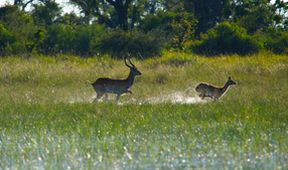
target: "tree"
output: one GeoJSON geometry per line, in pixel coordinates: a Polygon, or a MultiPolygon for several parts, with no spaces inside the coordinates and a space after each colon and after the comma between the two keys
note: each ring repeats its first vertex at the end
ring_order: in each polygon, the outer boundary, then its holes
{"type": "MultiPolygon", "coordinates": [[[[84,21],[83,23],[88,25],[90,22],[94,15],[94,13],[99,13],[95,11],[100,11],[99,6],[100,1],[94,0],[70,0],[70,3],[79,7],[80,8],[80,12],[84,15],[84,21]]],[[[102,14],[99,12],[100,16],[98,17],[103,18],[105,18],[105,21],[108,20],[107,16],[104,15],[106,14],[102,14]]],[[[108,25],[110,25],[109,23],[108,25]]]]}
{"type": "Polygon", "coordinates": [[[274,14],[274,18],[273,16],[274,22],[274,26],[272,27],[277,28],[282,28],[282,29],[287,31],[288,25],[288,2],[285,2],[280,0],[276,0],[274,4],[273,3],[274,14]]]}
{"type": "Polygon", "coordinates": [[[204,32],[213,27],[218,23],[222,22],[228,19],[231,14],[231,0],[154,0],[158,2],[156,3],[160,3],[160,5],[158,4],[160,10],[161,9],[162,9],[166,12],[173,12],[180,13],[184,11],[185,12],[189,13],[194,16],[195,16],[196,20],[198,21],[196,27],[196,34],[199,35],[204,32]]]}
{"type": "Polygon", "coordinates": [[[13,49],[14,54],[15,53],[22,53],[29,52],[30,47],[29,46],[34,43],[35,37],[34,38],[35,34],[38,30],[40,28],[34,24],[33,19],[26,11],[21,11],[18,7],[13,5],[11,6],[8,5],[1,8],[0,9],[0,21],[7,30],[12,34],[16,41],[12,44],[10,44],[13,49]]]}
{"type": "Polygon", "coordinates": [[[5,54],[9,53],[9,49],[6,48],[9,47],[13,42],[14,44],[15,38],[12,34],[13,33],[9,32],[0,22],[0,54],[1,56],[5,54]]]}
{"type": "Polygon", "coordinates": [[[217,25],[206,33],[201,35],[201,40],[199,44],[196,44],[192,47],[194,52],[202,54],[209,56],[225,54],[234,54],[245,55],[249,54],[256,53],[258,52],[260,48],[260,44],[251,36],[247,34],[245,28],[241,27],[234,23],[233,23],[224,22],[217,25]]]}
{"type": "Polygon", "coordinates": [[[174,48],[183,50],[188,42],[191,41],[192,38],[195,31],[195,27],[196,23],[195,17],[189,13],[185,12],[158,12],[157,15],[147,15],[145,19],[141,22],[141,26],[140,28],[147,33],[147,32],[151,32],[156,31],[160,35],[162,33],[168,43],[168,46],[174,48]]]}
{"type": "Polygon", "coordinates": [[[277,0],[276,0],[273,5],[269,0],[260,0],[256,1],[252,0],[238,0],[233,2],[233,11],[232,20],[236,22],[241,26],[247,29],[247,31],[251,34],[257,32],[255,31],[259,31],[266,32],[271,27],[275,29],[276,28],[285,28],[287,18],[288,2],[277,0]]]}
{"type": "Polygon", "coordinates": [[[118,17],[118,21],[117,25],[121,26],[119,27],[126,31],[128,30],[128,10],[129,6],[133,0],[106,0],[109,4],[113,6],[116,12],[118,17]]]}
{"type": "Polygon", "coordinates": [[[73,12],[71,13],[66,13],[63,15],[57,18],[57,20],[55,22],[68,25],[81,25],[82,23],[82,22],[81,18],[74,13],[73,12]]]}
{"type": "Polygon", "coordinates": [[[26,7],[30,4],[32,4],[34,0],[14,0],[14,1],[13,5],[18,6],[23,10],[21,11],[24,11],[26,7]]]}
{"type": "Polygon", "coordinates": [[[233,7],[234,11],[232,18],[236,22],[241,26],[245,28],[248,32],[249,33],[253,33],[260,29],[263,30],[267,29],[272,23],[272,19],[273,11],[272,13],[270,2],[266,0],[253,1],[251,0],[238,0],[233,3],[233,7]]]}
{"type": "Polygon", "coordinates": [[[103,54],[110,54],[112,57],[121,58],[128,53],[135,57],[145,57],[143,58],[157,56],[161,54],[162,44],[161,40],[157,37],[154,35],[149,34],[145,34],[141,32],[135,30],[127,32],[120,30],[115,29],[115,30],[109,32],[97,43],[95,43],[95,48],[96,48],[103,54]]]}
{"type": "Polygon", "coordinates": [[[230,8],[231,4],[231,0],[192,0],[193,2],[194,3],[190,2],[189,4],[192,9],[189,9],[189,5],[186,9],[194,12],[195,16],[198,21],[196,32],[198,35],[203,32],[205,32],[209,29],[213,27],[218,23],[222,22],[228,19],[231,14],[230,8]]]}
{"type": "Polygon", "coordinates": [[[117,26],[126,31],[129,29],[128,26],[128,11],[131,4],[133,0],[70,0],[71,3],[77,5],[81,10],[85,17],[86,25],[90,22],[92,17],[95,16],[98,22],[100,23],[104,23],[110,27],[112,27],[112,28],[117,26]]]}
{"type": "Polygon", "coordinates": [[[40,3],[38,4],[33,4],[34,9],[32,11],[32,15],[35,21],[39,23],[41,23],[45,25],[50,25],[56,21],[56,19],[60,17],[61,13],[61,7],[53,0],[40,0],[40,3]]]}

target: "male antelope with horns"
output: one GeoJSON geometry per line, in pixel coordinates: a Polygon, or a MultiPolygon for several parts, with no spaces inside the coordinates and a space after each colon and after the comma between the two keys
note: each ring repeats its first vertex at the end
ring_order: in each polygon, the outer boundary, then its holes
{"type": "Polygon", "coordinates": [[[102,78],[98,78],[92,85],[97,94],[96,98],[95,98],[94,102],[99,100],[103,95],[107,96],[107,93],[112,93],[116,94],[116,101],[118,102],[120,98],[121,95],[125,93],[129,93],[132,94],[132,91],[130,91],[130,87],[132,86],[134,82],[135,76],[140,75],[141,75],[141,73],[131,61],[130,58],[128,60],[130,64],[129,66],[126,61],[127,59],[127,57],[125,57],[124,60],[125,65],[130,69],[130,72],[127,78],[125,79],[117,80],[119,79],[102,78]]]}

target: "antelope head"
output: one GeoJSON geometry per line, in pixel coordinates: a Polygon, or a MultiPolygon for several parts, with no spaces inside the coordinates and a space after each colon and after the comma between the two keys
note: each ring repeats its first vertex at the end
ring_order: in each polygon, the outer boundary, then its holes
{"type": "Polygon", "coordinates": [[[237,83],[230,78],[232,77],[228,77],[227,84],[230,85],[235,85],[237,83]]]}
{"type": "Polygon", "coordinates": [[[131,61],[129,56],[128,60],[127,57],[124,58],[125,65],[129,68],[132,75],[136,76],[137,75],[141,75],[142,74],[131,61]],[[126,61],[127,59],[129,63],[131,64],[129,65],[126,61]]]}

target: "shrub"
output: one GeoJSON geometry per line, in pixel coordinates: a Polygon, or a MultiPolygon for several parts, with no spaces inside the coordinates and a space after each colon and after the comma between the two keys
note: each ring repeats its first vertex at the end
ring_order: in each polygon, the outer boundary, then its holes
{"type": "Polygon", "coordinates": [[[41,53],[48,54],[55,54],[60,53],[71,54],[75,54],[83,56],[86,56],[92,54],[94,52],[91,46],[93,40],[97,39],[104,32],[104,28],[101,26],[96,24],[88,25],[79,25],[75,26],[63,24],[53,24],[48,27],[46,34],[45,32],[45,39],[39,43],[37,47],[41,53]]]}
{"type": "Polygon", "coordinates": [[[75,31],[72,26],[68,25],[60,24],[56,24],[49,26],[47,29],[47,33],[46,37],[41,44],[38,45],[39,51],[42,53],[46,54],[65,53],[72,53],[74,52],[73,43],[75,39],[75,31]]]}
{"type": "Polygon", "coordinates": [[[11,44],[14,43],[15,39],[15,37],[0,23],[0,55],[6,55],[10,51],[12,51],[8,49],[11,44]]]}
{"type": "Polygon", "coordinates": [[[8,5],[0,8],[0,21],[7,30],[13,35],[14,39],[14,43],[10,43],[9,46],[10,50],[9,54],[22,54],[28,52],[30,52],[30,47],[34,42],[35,37],[34,36],[37,31],[39,28],[38,26],[34,24],[33,18],[27,13],[23,11],[20,11],[16,6],[12,6],[8,5]]]}
{"type": "Polygon", "coordinates": [[[195,30],[196,20],[194,16],[189,13],[185,12],[181,12],[177,13],[173,12],[160,12],[156,15],[149,15],[145,17],[141,24],[141,29],[145,31],[145,32],[156,31],[164,35],[167,43],[167,47],[169,48],[173,48],[183,50],[187,45],[191,39],[192,36],[195,30]]]}
{"type": "Polygon", "coordinates": [[[288,31],[284,32],[280,32],[272,33],[269,34],[267,39],[265,43],[265,48],[277,54],[288,54],[288,31]]]}
{"type": "Polygon", "coordinates": [[[105,31],[103,26],[96,24],[92,24],[94,25],[86,25],[78,26],[76,29],[75,41],[74,43],[75,53],[82,56],[93,55],[97,54],[98,52],[98,51],[93,49],[92,47],[93,41],[98,41],[96,40],[100,39],[101,35],[105,34],[105,31]]]}
{"type": "Polygon", "coordinates": [[[95,43],[96,48],[102,53],[111,55],[112,57],[121,58],[128,53],[130,53],[135,57],[139,57],[139,53],[143,58],[150,57],[160,55],[162,46],[161,40],[157,36],[153,36],[150,34],[145,34],[141,32],[135,31],[126,32],[119,30],[113,30],[101,38],[101,40],[95,43]]]}
{"type": "Polygon", "coordinates": [[[192,44],[192,49],[194,52],[209,56],[213,55],[226,54],[234,54],[245,55],[249,54],[256,53],[259,51],[260,46],[252,37],[248,35],[245,29],[234,24],[226,22],[224,22],[209,30],[207,34],[202,34],[201,36],[201,40],[193,45],[192,44]]]}

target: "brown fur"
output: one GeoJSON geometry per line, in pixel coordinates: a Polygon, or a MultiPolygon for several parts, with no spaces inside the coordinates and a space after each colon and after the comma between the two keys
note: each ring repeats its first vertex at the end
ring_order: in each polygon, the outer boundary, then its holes
{"type": "Polygon", "coordinates": [[[201,83],[195,88],[196,92],[200,92],[199,97],[201,97],[203,100],[205,97],[209,97],[215,100],[217,100],[224,95],[227,91],[229,87],[230,86],[235,84],[237,83],[230,78],[232,77],[229,77],[227,81],[223,87],[218,87],[205,83],[201,83]]]}
{"type": "Polygon", "coordinates": [[[131,66],[129,66],[126,62],[126,57],[124,60],[126,66],[129,67],[130,71],[130,72],[127,78],[122,80],[106,78],[98,78],[92,85],[94,89],[97,94],[97,96],[94,101],[98,101],[104,94],[107,98],[107,93],[113,93],[117,95],[116,97],[116,101],[119,101],[121,95],[125,93],[129,93],[132,94],[132,91],[130,91],[130,87],[132,86],[134,82],[135,76],[140,75],[141,75],[141,73],[130,60],[131,59],[127,60],[130,62],[131,66]]]}

